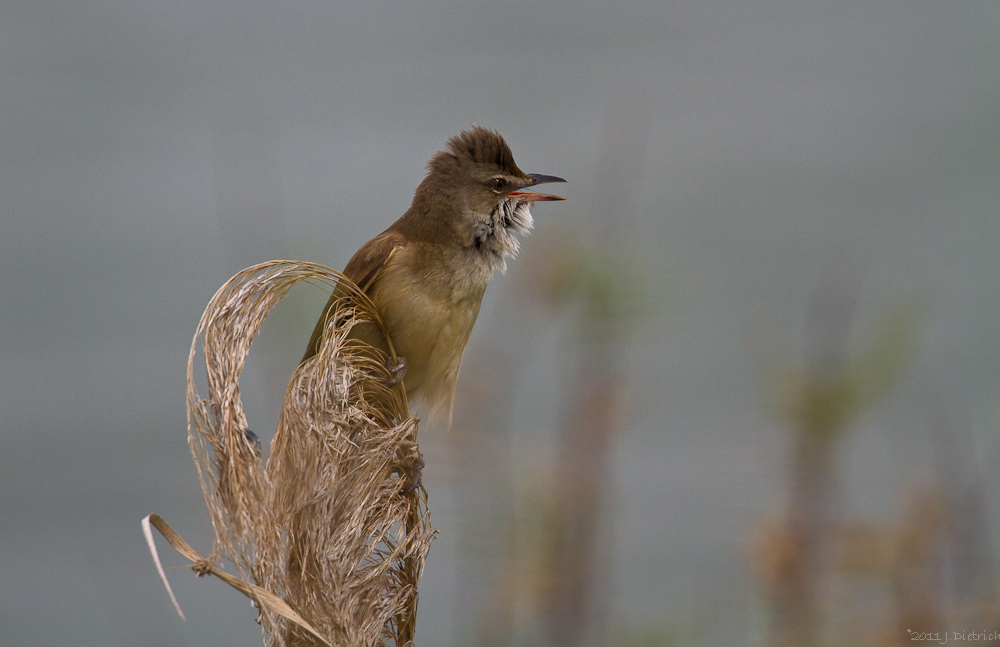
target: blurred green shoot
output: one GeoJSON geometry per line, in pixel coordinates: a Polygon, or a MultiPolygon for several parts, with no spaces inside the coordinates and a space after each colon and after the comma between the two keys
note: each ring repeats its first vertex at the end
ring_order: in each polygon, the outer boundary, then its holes
{"type": "Polygon", "coordinates": [[[863,413],[880,400],[895,383],[904,367],[912,356],[916,345],[915,310],[908,305],[896,305],[888,310],[857,352],[853,353],[846,352],[825,367],[810,363],[781,369],[775,387],[775,403],[780,414],[790,422],[793,431],[824,436],[835,435],[849,428],[863,413]]]}

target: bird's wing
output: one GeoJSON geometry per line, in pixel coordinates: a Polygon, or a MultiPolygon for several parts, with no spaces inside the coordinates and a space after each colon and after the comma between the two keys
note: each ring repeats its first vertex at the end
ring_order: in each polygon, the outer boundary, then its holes
{"type": "Polygon", "coordinates": [[[361,247],[350,260],[345,268],[343,273],[362,290],[366,293],[382,269],[388,262],[402,242],[398,234],[388,231],[380,234],[361,247]]]}
{"type": "MultiPolygon", "coordinates": [[[[352,281],[363,291],[367,293],[382,269],[390,260],[402,243],[400,236],[394,232],[386,231],[372,239],[358,250],[345,267],[343,274],[352,281]]],[[[336,302],[344,294],[339,285],[329,299],[314,329],[305,353],[300,363],[317,354],[328,319],[336,302]]]]}

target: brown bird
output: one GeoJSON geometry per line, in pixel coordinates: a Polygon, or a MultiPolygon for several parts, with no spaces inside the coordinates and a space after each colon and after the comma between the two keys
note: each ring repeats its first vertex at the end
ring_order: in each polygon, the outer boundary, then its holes
{"type": "MultiPolygon", "coordinates": [[[[506,259],[515,256],[520,246],[515,234],[527,234],[533,226],[531,203],[565,198],[522,190],[546,182],[566,182],[560,177],[523,173],[515,163],[510,148],[497,132],[476,126],[447,141],[446,149],[431,157],[427,175],[416,190],[411,206],[394,224],[360,248],[343,272],[371,298],[382,316],[393,345],[402,362],[394,369],[404,385],[409,400],[420,399],[427,405],[431,416],[450,419],[461,359],[478,314],[485,289],[497,271],[506,271],[506,259]]],[[[337,294],[336,290],[316,325],[302,362],[316,354],[337,294]]],[[[370,327],[355,334],[374,347],[388,350],[383,338],[370,327]]]]}

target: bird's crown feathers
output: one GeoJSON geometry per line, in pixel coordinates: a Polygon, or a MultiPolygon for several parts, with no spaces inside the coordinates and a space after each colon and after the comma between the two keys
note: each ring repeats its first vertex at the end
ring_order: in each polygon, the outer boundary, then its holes
{"type": "Polygon", "coordinates": [[[503,173],[519,176],[525,175],[515,163],[511,150],[501,135],[495,131],[477,125],[449,139],[445,151],[438,152],[432,159],[429,165],[431,171],[443,171],[454,165],[463,166],[469,164],[497,166],[503,173]]]}

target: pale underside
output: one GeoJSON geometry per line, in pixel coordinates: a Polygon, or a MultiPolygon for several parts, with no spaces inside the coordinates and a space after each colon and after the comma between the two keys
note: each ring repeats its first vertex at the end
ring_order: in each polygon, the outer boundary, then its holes
{"type": "MultiPolygon", "coordinates": [[[[367,292],[379,307],[398,356],[406,358],[407,366],[404,381],[408,397],[422,402],[421,414],[450,421],[461,360],[479,312],[484,291],[497,270],[505,272],[507,258],[515,256],[519,246],[515,233],[527,234],[533,226],[529,203],[517,203],[514,199],[505,201],[489,214],[469,213],[466,218],[471,230],[471,245],[453,254],[439,255],[434,263],[419,265],[413,261],[418,255],[414,246],[397,246],[367,292]]],[[[366,339],[370,343],[382,347],[380,340],[366,339]]]]}

